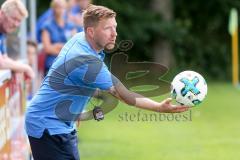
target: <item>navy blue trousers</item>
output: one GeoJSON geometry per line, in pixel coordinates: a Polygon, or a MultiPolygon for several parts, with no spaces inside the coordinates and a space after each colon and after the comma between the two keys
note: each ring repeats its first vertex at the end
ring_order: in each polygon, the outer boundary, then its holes
{"type": "Polygon", "coordinates": [[[78,142],[77,135],[76,131],[71,132],[73,133],[67,134],[50,135],[47,130],[45,130],[42,137],[40,139],[29,136],[28,136],[33,156],[34,160],[80,160],[79,154],[78,151],[78,142]]]}

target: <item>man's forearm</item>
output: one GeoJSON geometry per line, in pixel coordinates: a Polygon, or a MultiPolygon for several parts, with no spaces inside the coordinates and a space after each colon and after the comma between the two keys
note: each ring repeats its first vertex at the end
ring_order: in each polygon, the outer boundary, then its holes
{"type": "Polygon", "coordinates": [[[130,105],[132,105],[142,109],[145,109],[153,111],[158,111],[158,107],[156,107],[160,105],[161,104],[157,102],[152,100],[149,98],[143,96],[134,92],[129,91],[128,96],[127,96],[123,98],[125,102],[130,102],[129,106],[130,105]]]}
{"type": "Polygon", "coordinates": [[[120,84],[117,85],[113,87],[115,88],[112,89],[111,94],[118,98],[120,100],[124,102],[129,105],[135,106],[139,108],[145,109],[153,111],[159,111],[159,106],[162,104],[148,98],[134,92],[128,90],[124,85],[120,84]]]}
{"type": "Polygon", "coordinates": [[[32,79],[35,75],[34,72],[30,66],[26,64],[13,60],[7,56],[5,55],[1,56],[0,57],[0,69],[9,69],[15,72],[22,72],[28,77],[32,79]]]}
{"type": "Polygon", "coordinates": [[[5,64],[5,68],[3,69],[11,69],[12,71],[19,72],[25,72],[27,70],[27,66],[26,65],[21,63],[17,61],[15,61],[7,57],[6,60],[5,64]]]}

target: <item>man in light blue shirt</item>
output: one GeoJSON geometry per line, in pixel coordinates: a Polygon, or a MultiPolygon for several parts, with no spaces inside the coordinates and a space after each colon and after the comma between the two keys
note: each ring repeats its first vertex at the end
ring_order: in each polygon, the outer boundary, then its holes
{"type": "MultiPolygon", "coordinates": [[[[46,128],[50,134],[71,133],[74,129],[73,122],[69,123],[63,122],[59,118],[55,113],[56,108],[58,103],[64,100],[72,100],[72,104],[71,106],[72,112],[81,113],[84,107],[87,103],[89,99],[97,88],[104,90],[109,90],[113,85],[111,75],[103,61],[104,55],[103,51],[98,53],[93,49],[91,47],[87,41],[84,32],[82,32],[75,35],[71,40],[67,42],[63,49],[61,51],[55,62],[49,71],[42,84],[40,89],[34,97],[29,106],[27,110],[26,117],[26,127],[28,135],[33,137],[40,138],[46,128]],[[96,63],[99,63],[101,68],[97,76],[92,78],[96,78],[95,80],[89,83],[86,79],[85,75],[88,70],[88,66],[92,64],[96,66],[96,63]],[[76,94],[78,89],[83,89],[89,91],[88,95],[76,94]],[[69,87],[65,94],[64,88],[56,86],[63,82],[65,86],[73,86],[69,87]],[[72,68],[68,65],[72,65],[76,68],[72,68]],[[68,64],[69,61],[72,64],[68,64]],[[61,66],[65,64],[62,68],[61,66]]],[[[94,75],[92,70],[91,72],[91,76],[94,75]]],[[[91,77],[87,78],[91,80],[91,77]]]]}
{"type": "Polygon", "coordinates": [[[100,6],[90,5],[83,14],[84,22],[84,27],[85,33],[78,33],[65,44],[60,53],[51,67],[39,90],[27,108],[25,124],[33,155],[34,160],[76,160],[80,159],[78,154],[77,139],[74,123],[79,117],[79,115],[89,100],[97,90],[104,90],[126,103],[137,107],[158,112],[182,112],[189,109],[185,106],[175,106],[170,103],[171,99],[167,99],[161,102],[157,102],[130,91],[110,73],[107,67],[103,61],[104,57],[103,48],[112,49],[114,46],[117,34],[116,30],[117,24],[115,19],[116,13],[110,9],[100,6]]]}

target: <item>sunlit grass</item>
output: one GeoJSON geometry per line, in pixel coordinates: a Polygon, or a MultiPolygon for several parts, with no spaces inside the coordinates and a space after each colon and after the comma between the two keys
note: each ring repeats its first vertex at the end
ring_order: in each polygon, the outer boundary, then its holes
{"type": "MultiPolygon", "coordinates": [[[[222,160],[235,160],[239,159],[240,155],[239,149],[240,143],[239,137],[240,133],[239,117],[240,113],[240,90],[235,89],[229,84],[220,83],[222,84],[210,84],[208,94],[206,100],[199,106],[192,109],[191,112],[184,113],[187,118],[183,118],[179,120],[163,118],[158,120],[143,117],[155,113],[136,109],[121,103],[115,110],[105,116],[105,120],[99,122],[92,120],[81,123],[79,130],[79,146],[81,159],[88,160],[121,160],[125,159],[152,160],[211,160],[215,159],[222,160]]],[[[160,101],[164,97],[155,97],[154,99],[160,101]]]]}

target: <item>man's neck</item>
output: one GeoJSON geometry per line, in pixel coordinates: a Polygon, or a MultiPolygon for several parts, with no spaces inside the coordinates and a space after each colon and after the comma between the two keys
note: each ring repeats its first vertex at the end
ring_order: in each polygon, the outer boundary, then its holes
{"type": "Polygon", "coordinates": [[[85,34],[85,37],[87,41],[90,45],[92,49],[96,51],[96,53],[98,53],[104,49],[97,47],[97,46],[94,41],[94,40],[89,37],[85,34]]]}

